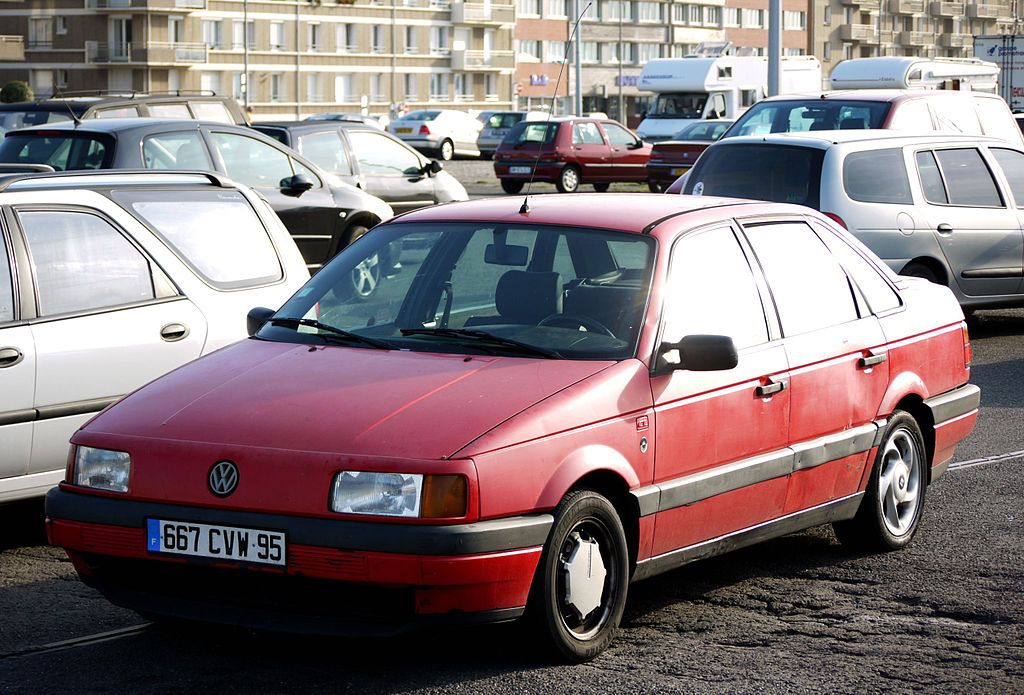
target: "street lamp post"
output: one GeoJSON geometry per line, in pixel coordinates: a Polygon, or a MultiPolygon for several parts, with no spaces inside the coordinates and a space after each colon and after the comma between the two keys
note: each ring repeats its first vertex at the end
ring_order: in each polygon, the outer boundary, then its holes
{"type": "Polygon", "coordinates": [[[249,118],[249,43],[248,0],[243,0],[243,72],[241,88],[243,99],[244,110],[247,118],[249,118]]]}
{"type": "Polygon", "coordinates": [[[623,78],[623,9],[624,3],[620,0],[618,10],[618,107],[618,120],[622,123],[626,123],[624,111],[623,78]]]}

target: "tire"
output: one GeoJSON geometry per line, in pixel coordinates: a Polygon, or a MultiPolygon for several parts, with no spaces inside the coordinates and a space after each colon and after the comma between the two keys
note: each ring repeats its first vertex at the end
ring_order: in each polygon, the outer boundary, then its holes
{"type": "Polygon", "coordinates": [[[648,180],[648,185],[649,191],[653,193],[662,193],[666,190],[667,186],[666,186],[660,182],[652,180],[648,180]]]}
{"type": "Polygon", "coordinates": [[[493,160],[494,153],[491,151],[482,151],[480,154],[480,159],[487,161],[493,160]]]}
{"type": "Polygon", "coordinates": [[[621,521],[614,507],[605,497],[591,490],[577,490],[568,494],[554,511],[555,522],[541,558],[529,608],[539,630],[556,653],[569,662],[581,663],[594,658],[610,644],[622,617],[629,583],[629,563],[626,539],[621,521]],[[599,576],[598,566],[604,572],[603,581],[599,576]]]}
{"type": "MultiPolygon", "coordinates": [[[[354,267],[351,274],[352,289],[355,297],[365,299],[372,296],[380,282],[383,272],[384,261],[379,254],[372,255],[354,267]]],[[[354,242],[367,233],[368,228],[362,225],[354,225],[350,230],[347,240],[346,247],[354,242]]]]}
{"type": "Polygon", "coordinates": [[[596,192],[607,192],[610,187],[610,183],[606,182],[600,183],[594,183],[593,187],[596,192]]]}
{"type": "Polygon", "coordinates": [[[899,274],[905,276],[921,278],[925,279],[933,283],[940,284],[938,277],[933,270],[924,264],[912,262],[902,269],[899,274]]]}
{"type": "Polygon", "coordinates": [[[500,179],[501,188],[508,194],[517,194],[524,188],[525,182],[521,180],[513,179],[500,179]]]}
{"type": "Polygon", "coordinates": [[[581,182],[579,170],[574,165],[568,165],[562,169],[556,182],[556,188],[561,193],[572,193],[577,191],[581,182]]]}
{"type": "Polygon", "coordinates": [[[854,519],[832,523],[837,536],[845,544],[860,549],[884,552],[903,548],[911,542],[918,528],[923,511],[928,477],[928,464],[926,450],[919,425],[911,415],[903,411],[896,411],[886,426],[873,466],[865,495],[854,519]]]}
{"type": "Polygon", "coordinates": [[[454,155],[454,146],[451,140],[447,139],[442,141],[438,151],[440,159],[444,161],[451,161],[454,155]]]}

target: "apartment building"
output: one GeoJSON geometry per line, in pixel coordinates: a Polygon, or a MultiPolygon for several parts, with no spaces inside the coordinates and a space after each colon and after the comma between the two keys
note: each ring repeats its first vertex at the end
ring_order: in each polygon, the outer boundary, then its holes
{"type": "Polygon", "coordinates": [[[398,109],[453,104],[466,109],[511,108],[514,96],[515,55],[513,49],[514,5],[498,0],[477,3],[441,0],[30,0],[10,6],[0,1],[4,36],[24,36],[23,61],[7,59],[0,44],[0,84],[13,79],[26,79],[38,95],[77,90],[208,90],[230,94],[251,107],[257,119],[304,117],[316,112],[365,110],[376,115],[398,109]]]}

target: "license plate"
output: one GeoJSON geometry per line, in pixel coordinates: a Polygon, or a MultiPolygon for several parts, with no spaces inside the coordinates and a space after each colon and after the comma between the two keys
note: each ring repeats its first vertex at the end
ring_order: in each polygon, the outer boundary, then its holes
{"type": "Polygon", "coordinates": [[[147,549],[151,552],[230,560],[284,566],[286,555],[286,538],[284,533],[273,531],[185,522],[147,519],[147,549]]]}
{"type": "Polygon", "coordinates": [[[679,176],[687,172],[691,167],[687,166],[683,167],[679,167],[671,169],[671,174],[674,176],[679,176]]]}
{"type": "Polygon", "coordinates": [[[531,167],[527,166],[513,166],[509,167],[509,174],[531,174],[531,167]]]}
{"type": "Polygon", "coordinates": [[[402,133],[407,134],[412,132],[412,129],[408,127],[399,127],[394,130],[398,133],[402,133]]]}

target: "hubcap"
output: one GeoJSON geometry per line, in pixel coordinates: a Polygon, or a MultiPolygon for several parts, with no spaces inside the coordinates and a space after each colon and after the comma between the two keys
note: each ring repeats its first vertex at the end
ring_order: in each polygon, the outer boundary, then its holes
{"type": "Polygon", "coordinates": [[[574,190],[578,185],[578,177],[574,169],[565,169],[563,176],[563,186],[568,190],[574,190]]]}
{"type": "Polygon", "coordinates": [[[607,571],[601,553],[600,546],[592,540],[584,540],[578,534],[574,534],[570,555],[563,563],[563,568],[566,574],[566,603],[577,611],[581,619],[585,619],[600,605],[607,571]]]}
{"type": "Polygon", "coordinates": [[[620,578],[611,533],[602,521],[591,517],[578,522],[566,536],[559,549],[555,594],[559,604],[559,612],[563,626],[577,639],[586,640],[596,636],[606,624],[610,616],[620,578]]]}
{"type": "Polygon", "coordinates": [[[893,434],[885,445],[879,475],[879,485],[878,492],[883,521],[889,532],[896,536],[902,536],[911,530],[916,517],[920,501],[919,495],[922,473],[921,469],[922,461],[917,445],[910,433],[900,428],[893,434]]]}

